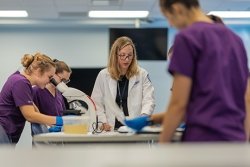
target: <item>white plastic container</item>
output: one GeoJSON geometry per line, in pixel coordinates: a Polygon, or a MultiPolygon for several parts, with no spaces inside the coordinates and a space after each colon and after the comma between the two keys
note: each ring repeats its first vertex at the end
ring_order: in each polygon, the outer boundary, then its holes
{"type": "Polygon", "coordinates": [[[63,119],[64,123],[63,128],[64,133],[69,134],[87,134],[89,130],[90,118],[88,116],[82,115],[84,116],[64,116],[63,119]]]}

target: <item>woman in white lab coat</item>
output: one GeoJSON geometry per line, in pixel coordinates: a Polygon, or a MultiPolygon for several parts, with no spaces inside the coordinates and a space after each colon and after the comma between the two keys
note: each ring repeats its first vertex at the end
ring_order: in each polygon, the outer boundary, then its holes
{"type": "Polygon", "coordinates": [[[96,79],[92,94],[91,96],[95,103],[96,103],[98,120],[104,124],[100,127],[104,130],[109,131],[113,129],[116,129],[123,125],[123,122],[126,116],[133,118],[142,115],[150,115],[153,113],[155,106],[154,93],[154,89],[150,80],[148,72],[144,69],[138,66],[137,61],[136,49],[131,39],[127,37],[120,37],[113,44],[111,49],[109,58],[108,67],[100,71],[96,79]]]}

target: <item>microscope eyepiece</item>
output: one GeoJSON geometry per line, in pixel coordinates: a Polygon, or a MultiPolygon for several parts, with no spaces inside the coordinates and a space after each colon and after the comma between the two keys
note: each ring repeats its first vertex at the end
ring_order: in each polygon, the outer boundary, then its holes
{"type": "Polygon", "coordinates": [[[51,78],[50,81],[54,86],[57,86],[58,85],[57,81],[53,78],[51,78]]]}

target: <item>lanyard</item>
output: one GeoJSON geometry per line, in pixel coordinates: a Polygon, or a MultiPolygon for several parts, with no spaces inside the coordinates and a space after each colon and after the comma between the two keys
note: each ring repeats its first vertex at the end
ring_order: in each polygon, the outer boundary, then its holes
{"type": "Polygon", "coordinates": [[[123,88],[122,93],[121,93],[120,89],[120,85],[118,80],[118,88],[119,102],[120,102],[119,106],[122,110],[122,104],[123,100],[121,99],[123,99],[127,84],[128,80],[126,80],[123,88]]]}

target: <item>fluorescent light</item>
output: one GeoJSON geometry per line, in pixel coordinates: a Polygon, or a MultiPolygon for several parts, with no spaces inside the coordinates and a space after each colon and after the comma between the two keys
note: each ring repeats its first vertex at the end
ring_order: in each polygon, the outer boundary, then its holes
{"type": "Polygon", "coordinates": [[[250,18],[250,11],[212,11],[207,14],[212,14],[218,16],[222,18],[250,18]]]}
{"type": "Polygon", "coordinates": [[[89,14],[88,12],[89,17],[94,18],[144,18],[148,16],[149,12],[147,11],[89,11],[89,14]]]}
{"type": "Polygon", "coordinates": [[[0,17],[28,17],[28,15],[27,11],[21,10],[0,10],[0,17]]]}

